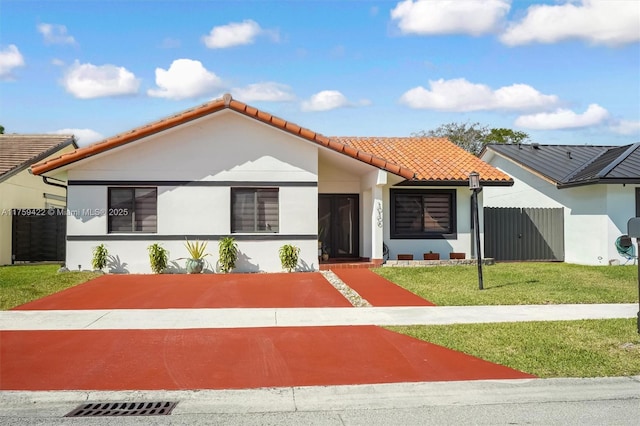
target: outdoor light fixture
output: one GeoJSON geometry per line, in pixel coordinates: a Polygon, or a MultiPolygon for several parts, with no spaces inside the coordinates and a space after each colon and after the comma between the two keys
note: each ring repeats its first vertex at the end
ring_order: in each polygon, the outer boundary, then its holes
{"type": "Polygon", "coordinates": [[[471,172],[469,175],[469,187],[471,190],[475,190],[480,189],[480,175],[476,172],[471,172]]]}
{"type": "Polygon", "coordinates": [[[478,269],[478,276],[479,290],[483,290],[483,280],[482,261],[480,237],[478,203],[478,194],[482,189],[480,185],[480,177],[478,173],[474,171],[469,174],[469,187],[472,192],[472,221],[475,232],[476,254],[476,258],[478,269]]]}

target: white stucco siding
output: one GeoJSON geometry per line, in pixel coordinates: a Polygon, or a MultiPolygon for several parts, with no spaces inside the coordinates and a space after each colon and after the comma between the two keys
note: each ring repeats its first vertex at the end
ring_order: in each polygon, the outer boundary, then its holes
{"type": "Polygon", "coordinates": [[[558,200],[562,195],[555,185],[550,182],[523,169],[512,162],[496,155],[490,159],[490,164],[513,178],[515,185],[508,187],[495,187],[487,186],[483,188],[484,207],[545,208],[556,208],[563,207],[562,201],[558,200]]]}
{"type": "MultiPolygon", "coordinates": [[[[128,145],[72,166],[68,172],[71,183],[69,189],[70,211],[86,213],[82,218],[72,214],[68,219],[67,263],[71,268],[89,268],[93,248],[103,242],[116,262],[107,268],[113,272],[150,273],[147,247],[157,241],[170,251],[172,260],[187,256],[183,238],[190,235],[209,242],[209,260],[211,268],[216,266],[219,237],[236,236],[240,254],[236,272],[282,271],[277,251],[283,244],[293,244],[301,248],[301,269],[317,268],[317,209],[318,147],[310,142],[233,112],[225,111],[210,117],[196,121],[128,145]],[[157,233],[109,234],[107,219],[108,188],[118,186],[148,186],[157,188],[157,233]],[[231,234],[231,190],[235,187],[278,188],[279,218],[279,232],[275,234],[231,234]],[[92,212],[105,212],[99,216],[92,212]]],[[[174,269],[184,272],[184,259],[174,264],[174,269]]]]}
{"type": "Polygon", "coordinates": [[[360,193],[361,187],[361,176],[349,170],[327,161],[321,158],[319,162],[318,170],[320,178],[318,182],[318,193],[338,193],[355,194],[360,193]]]}
{"type": "MultiPolygon", "coordinates": [[[[384,206],[384,240],[390,250],[390,259],[396,259],[398,254],[413,254],[415,260],[422,259],[423,254],[432,251],[440,254],[440,259],[449,259],[449,252],[462,252],[466,254],[466,258],[471,258],[472,251],[471,222],[471,191],[466,187],[402,187],[402,189],[456,189],[456,238],[448,239],[391,239],[391,224],[390,220],[391,214],[390,192],[391,186],[386,186],[383,192],[384,206]]],[[[479,198],[480,212],[480,224],[483,220],[482,207],[482,192],[479,198]]],[[[481,232],[481,242],[483,245],[484,237],[483,232],[481,232]]]]}
{"type": "Polygon", "coordinates": [[[605,198],[606,188],[602,185],[589,185],[561,190],[562,200],[565,204],[564,216],[565,242],[565,261],[571,263],[593,265],[608,265],[607,228],[607,222],[605,198]]]}
{"type": "MultiPolygon", "coordinates": [[[[179,273],[185,273],[185,259],[188,255],[182,240],[166,241],[73,241],[67,243],[67,267],[74,270],[80,268],[84,270],[90,270],[93,247],[103,242],[110,255],[110,260],[104,272],[117,273],[151,273],[147,247],[154,242],[158,242],[169,251],[169,263],[168,272],[179,273]]],[[[282,268],[278,253],[281,246],[285,244],[293,244],[301,249],[298,271],[318,270],[317,245],[315,241],[293,239],[285,241],[238,241],[239,255],[234,272],[281,272],[282,268]]],[[[217,264],[218,258],[218,240],[208,240],[206,263],[206,272],[220,272],[217,264]]]]}
{"type": "Polygon", "coordinates": [[[73,167],[69,179],[86,180],[132,180],[227,181],[317,181],[317,147],[312,143],[231,111],[224,110],[212,116],[197,120],[109,151],[73,167]]]}
{"type": "Polygon", "coordinates": [[[222,235],[230,233],[231,213],[230,205],[231,199],[229,187],[203,187],[177,186],[165,187],[160,186],[158,190],[158,235],[176,235],[183,234],[192,235],[205,234],[222,235]]]}
{"type": "Polygon", "coordinates": [[[623,263],[628,260],[619,255],[615,246],[616,239],[620,236],[628,233],[627,227],[629,219],[635,217],[636,213],[635,208],[636,204],[635,194],[636,190],[640,185],[634,185],[610,184],[606,186],[606,209],[608,218],[607,225],[607,245],[609,249],[609,254],[607,259],[616,259],[623,263]]]}
{"type": "MultiPolygon", "coordinates": [[[[317,234],[318,191],[316,187],[281,187],[279,191],[280,201],[280,232],[286,234],[317,234]]],[[[317,249],[315,255],[317,258],[317,249]]]]}

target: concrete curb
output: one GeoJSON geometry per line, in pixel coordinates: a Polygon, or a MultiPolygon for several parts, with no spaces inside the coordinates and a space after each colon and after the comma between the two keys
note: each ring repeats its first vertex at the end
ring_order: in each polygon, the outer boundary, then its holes
{"type": "Polygon", "coordinates": [[[158,391],[43,391],[37,392],[15,391],[0,391],[0,417],[22,416],[28,412],[32,416],[40,411],[47,416],[62,416],[80,404],[86,402],[130,401],[180,401],[173,414],[254,413],[332,411],[367,409],[390,409],[432,406],[481,405],[495,404],[498,400],[502,404],[539,403],[565,401],[603,401],[617,399],[640,400],[640,376],[628,377],[531,379],[401,383],[359,385],[274,388],[231,390],[158,391]]]}

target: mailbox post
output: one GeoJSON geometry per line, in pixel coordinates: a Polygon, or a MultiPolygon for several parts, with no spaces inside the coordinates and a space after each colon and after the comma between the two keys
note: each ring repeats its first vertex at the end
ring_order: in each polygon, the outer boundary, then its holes
{"type": "MultiPolygon", "coordinates": [[[[636,238],[637,248],[636,256],[640,256],[640,221],[640,217],[631,218],[628,222],[628,236],[632,238],[636,238]]],[[[639,305],[639,309],[637,317],[637,322],[638,332],[640,335],[640,257],[637,259],[638,271],[638,287],[639,305]]]]}

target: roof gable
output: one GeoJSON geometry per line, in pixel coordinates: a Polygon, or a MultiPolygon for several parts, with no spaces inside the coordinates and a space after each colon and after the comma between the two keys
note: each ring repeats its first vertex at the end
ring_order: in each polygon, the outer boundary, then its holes
{"type": "Polygon", "coordinates": [[[39,175],[127,144],[132,142],[222,110],[227,108],[275,127],[279,129],[358,160],[372,165],[407,179],[412,179],[414,175],[413,171],[380,158],[375,158],[370,154],[345,145],[337,141],[235,100],[229,94],[225,94],[223,98],[212,101],[199,106],[106,139],[89,146],[81,148],[57,158],[32,166],[32,172],[39,175]]]}
{"type": "Polygon", "coordinates": [[[640,142],[632,145],[620,146],[562,145],[550,145],[532,144],[522,145],[494,144],[488,145],[486,149],[495,152],[536,173],[541,175],[550,180],[559,187],[566,187],[598,183],[640,183],[640,142]]]}
{"type": "Polygon", "coordinates": [[[77,149],[73,152],[33,165],[31,170],[35,174],[42,174],[126,145],[127,144],[226,109],[231,110],[331,150],[399,176],[411,182],[425,184],[459,185],[466,184],[470,172],[475,171],[479,173],[484,184],[509,185],[513,183],[510,177],[445,139],[417,137],[403,138],[375,138],[327,137],[233,99],[228,93],[221,98],[106,139],[89,146],[77,149]]]}
{"type": "Polygon", "coordinates": [[[55,153],[59,150],[69,145],[78,148],[72,135],[30,134],[0,134],[0,181],[4,180],[13,175],[27,168],[33,164],[55,153]]]}

